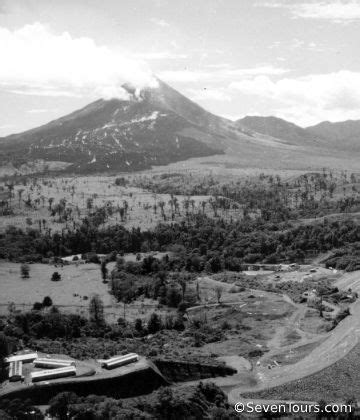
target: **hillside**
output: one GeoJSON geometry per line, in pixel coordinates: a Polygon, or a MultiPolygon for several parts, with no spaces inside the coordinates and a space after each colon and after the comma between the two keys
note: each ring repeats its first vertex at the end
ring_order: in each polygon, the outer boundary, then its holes
{"type": "Polygon", "coordinates": [[[334,123],[326,121],[314,126],[308,127],[305,132],[318,136],[320,136],[328,141],[327,142],[332,148],[341,150],[346,149],[350,151],[358,151],[360,148],[360,120],[349,120],[347,121],[334,123]]]}
{"type": "Polygon", "coordinates": [[[320,146],[324,145],[324,139],[320,136],[314,133],[285,120],[271,116],[266,117],[258,116],[247,116],[241,119],[240,119],[235,122],[236,126],[241,127],[245,127],[254,131],[260,133],[282,140],[286,143],[301,146],[320,146]]]}

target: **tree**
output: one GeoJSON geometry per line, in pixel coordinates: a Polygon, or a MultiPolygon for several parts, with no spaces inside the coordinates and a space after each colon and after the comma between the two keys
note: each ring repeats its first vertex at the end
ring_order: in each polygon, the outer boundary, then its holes
{"type": "Polygon", "coordinates": [[[7,337],[2,333],[0,333],[0,380],[1,380],[5,368],[5,364],[4,362],[5,358],[9,355],[10,349],[9,343],[7,337]]]}
{"type": "Polygon", "coordinates": [[[132,302],[136,298],[135,287],[137,278],[133,275],[124,271],[121,271],[112,276],[111,283],[111,293],[116,297],[118,301],[123,303],[124,307],[123,306],[124,312],[124,319],[126,319],[126,305],[132,302]]]}
{"type": "Polygon", "coordinates": [[[49,404],[50,406],[48,410],[49,415],[57,416],[61,420],[69,418],[68,417],[69,404],[76,403],[77,399],[77,394],[70,392],[63,392],[60,393],[50,400],[49,404]]]}
{"type": "Polygon", "coordinates": [[[17,190],[18,195],[18,199],[19,209],[20,207],[20,206],[22,195],[24,191],[24,189],[22,188],[17,190]]]}
{"type": "Polygon", "coordinates": [[[180,284],[182,292],[182,300],[184,301],[185,294],[187,285],[187,278],[186,274],[182,273],[181,272],[179,279],[178,278],[178,283],[180,284]]]}
{"type": "Polygon", "coordinates": [[[54,201],[54,199],[55,198],[51,197],[49,199],[48,197],[49,210],[53,209],[52,208],[52,205],[54,201]]]}
{"type": "Polygon", "coordinates": [[[198,280],[196,283],[196,292],[197,300],[199,301],[201,300],[200,295],[200,286],[198,280]]]}
{"type": "Polygon", "coordinates": [[[138,318],[135,321],[134,327],[135,329],[138,333],[142,333],[143,332],[143,328],[142,319],[138,318]]]}
{"type": "Polygon", "coordinates": [[[223,288],[220,286],[216,286],[215,289],[214,289],[218,304],[219,302],[220,304],[221,296],[222,298],[223,288]]]}
{"type": "Polygon", "coordinates": [[[96,324],[97,325],[102,325],[105,323],[104,314],[104,306],[103,302],[99,296],[100,295],[94,295],[91,299],[89,305],[89,312],[90,320],[96,324]]]}
{"type": "Polygon", "coordinates": [[[7,413],[1,409],[0,410],[0,418],[3,420],[12,420],[12,417],[7,413]]]}
{"type": "Polygon", "coordinates": [[[52,274],[51,281],[60,281],[61,279],[61,275],[57,272],[55,272],[52,274]]]}
{"type": "Polygon", "coordinates": [[[88,198],[86,202],[86,206],[89,211],[93,208],[93,198],[88,198]]]}
{"type": "Polygon", "coordinates": [[[161,330],[162,326],[161,318],[160,318],[158,314],[154,313],[152,313],[149,319],[147,327],[149,333],[152,334],[153,334],[161,330]]]}
{"type": "Polygon", "coordinates": [[[30,276],[30,269],[29,265],[24,263],[25,264],[21,264],[20,271],[21,269],[21,278],[26,279],[28,279],[30,276]]]}
{"type": "Polygon", "coordinates": [[[107,263],[104,259],[101,263],[101,274],[103,281],[103,283],[107,283],[106,282],[108,275],[107,263]]]}
{"type": "Polygon", "coordinates": [[[53,305],[52,299],[48,296],[44,297],[42,304],[43,307],[49,307],[53,305]]]}
{"type": "Polygon", "coordinates": [[[182,299],[181,294],[178,290],[178,289],[173,286],[168,289],[166,293],[166,302],[167,306],[176,308],[178,306],[182,299]]]}

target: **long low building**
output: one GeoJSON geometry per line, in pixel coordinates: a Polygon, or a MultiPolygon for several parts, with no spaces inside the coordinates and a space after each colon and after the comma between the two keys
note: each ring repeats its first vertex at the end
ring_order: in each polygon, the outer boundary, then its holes
{"type": "Polygon", "coordinates": [[[9,381],[11,381],[12,382],[21,380],[23,376],[22,373],[22,361],[14,361],[10,363],[9,372],[9,381]]]}
{"type": "Polygon", "coordinates": [[[10,356],[6,358],[5,359],[5,363],[8,363],[20,361],[23,363],[31,363],[38,358],[38,354],[36,352],[30,353],[31,352],[17,355],[10,356]]]}
{"type": "Polygon", "coordinates": [[[34,361],[34,366],[36,367],[43,368],[47,368],[51,369],[65,367],[71,366],[75,366],[75,361],[62,359],[41,358],[39,358],[34,361]]]}
{"type": "Polygon", "coordinates": [[[64,367],[55,369],[38,371],[39,372],[32,372],[31,375],[32,382],[36,382],[48,380],[72,376],[76,376],[76,367],[74,366],[66,366],[68,367],[64,367]]]}
{"type": "Polygon", "coordinates": [[[120,356],[116,356],[102,362],[102,367],[106,368],[107,369],[111,369],[122,366],[132,363],[136,362],[139,360],[139,356],[135,353],[128,353],[130,354],[120,356]]]}

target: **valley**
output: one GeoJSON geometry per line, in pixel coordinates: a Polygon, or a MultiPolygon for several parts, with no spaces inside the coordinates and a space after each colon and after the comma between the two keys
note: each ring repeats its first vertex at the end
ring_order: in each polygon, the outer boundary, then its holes
{"type": "MultiPolygon", "coordinates": [[[[140,413],[155,413],[163,398],[174,400],[176,394],[191,402],[195,393],[207,408],[230,416],[237,401],[312,400],[313,383],[322,382],[315,398],[328,399],[326,382],[333,366],[348,366],[348,360],[357,360],[358,332],[358,277],[360,270],[360,173],[358,167],[358,149],[353,147],[355,124],[333,126],[335,140],[339,130],[349,139],[341,149],[321,125],[304,129],[277,118],[250,116],[235,122],[213,115],[159,80],[158,87],[136,92],[128,85],[129,100],[100,100],[44,126],[0,140],[2,167],[0,185],[0,338],[4,355],[36,351],[48,358],[72,358],[80,373],[72,379],[52,379],[33,385],[28,365],[22,383],[10,382],[8,364],[1,364],[0,410],[13,413],[35,412],[41,417],[40,406],[56,417],[63,408],[75,410],[80,397],[87,407],[115,403],[115,411],[127,416],[126,404],[140,413]],[[140,358],[139,364],[118,367],[109,375],[98,366],[101,360],[136,353],[140,358]],[[29,398],[16,410],[10,397],[17,399],[23,395],[29,398]],[[91,402],[90,388],[102,402],[91,402]]],[[[357,378],[351,375],[341,385],[331,380],[331,403],[359,397],[356,385],[352,397],[345,386],[357,378]]]]}
{"type": "MultiPolygon", "coordinates": [[[[255,398],[264,401],[285,383],[292,384],[347,357],[358,342],[351,332],[356,328],[358,249],[359,176],[357,172],[324,169],[308,172],[293,170],[228,169],[226,174],[219,169],[184,169],[179,166],[160,168],[128,174],[85,176],[19,176],[4,179],[0,242],[0,274],[2,291],[0,305],[3,332],[13,350],[36,349],[43,353],[70,357],[92,365],[95,360],[135,351],[155,365],[168,378],[172,392],[184,392],[201,381],[210,387],[213,382],[222,391],[231,405],[241,399],[255,398]]],[[[145,373],[146,383],[154,384],[151,374],[145,373]]],[[[281,391],[275,399],[290,395],[281,391]]],[[[121,384],[122,367],[116,375],[121,384]]],[[[334,390],[337,401],[342,394],[334,390]]]]}

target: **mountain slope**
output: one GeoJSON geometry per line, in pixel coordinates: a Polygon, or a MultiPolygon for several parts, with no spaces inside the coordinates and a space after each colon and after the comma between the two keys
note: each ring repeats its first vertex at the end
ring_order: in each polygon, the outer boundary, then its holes
{"type": "Polygon", "coordinates": [[[348,121],[332,123],[330,122],[323,122],[314,126],[306,128],[306,131],[311,134],[324,138],[327,142],[332,148],[341,150],[346,149],[350,151],[359,151],[360,147],[360,120],[348,120],[348,121]]]}
{"type": "Polygon", "coordinates": [[[143,90],[140,94],[130,87],[126,87],[130,95],[129,100],[99,100],[66,116],[35,129],[0,139],[0,155],[3,164],[10,161],[18,164],[35,159],[68,162],[74,171],[98,171],[110,169],[119,170],[136,170],[148,168],[152,165],[165,164],[193,157],[213,155],[223,152],[222,142],[225,138],[233,135],[226,120],[209,113],[159,80],[159,87],[151,89],[143,90]]]}
{"type": "Polygon", "coordinates": [[[163,165],[197,157],[214,156],[207,162],[224,167],[286,168],[321,167],[330,165],[338,167],[353,165],[360,152],[360,145],[356,141],[357,126],[355,121],[353,130],[348,129],[345,134],[341,124],[336,126],[338,134],[331,133],[332,128],[326,124],[304,129],[286,121],[273,117],[247,117],[234,122],[210,113],[160,80],[157,87],[138,90],[129,85],[123,85],[129,95],[128,99],[98,100],[77,111],[37,128],[0,139],[0,176],[7,174],[42,172],[48,169],[72,172],[133,171],[147,169],[157,165],[163,165]],[[349,149],[339,147],[339,139],[346,134],[349,140],[346,145],[349,149]]]}
{"type": "Polygon", "coordinates": [[[258,133],[261,133],[284,141],[289,144],[300,146],[304,145],[321,146],[324,140],[314,132],[309,131],[283,119],[271,116],[267,117],[257,116],[247,116],[236,121],[235,125],[245,127],[258,133]]]}

